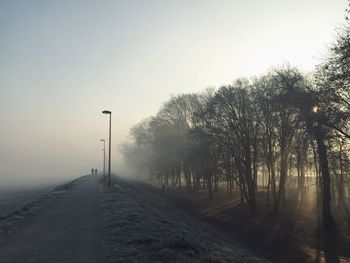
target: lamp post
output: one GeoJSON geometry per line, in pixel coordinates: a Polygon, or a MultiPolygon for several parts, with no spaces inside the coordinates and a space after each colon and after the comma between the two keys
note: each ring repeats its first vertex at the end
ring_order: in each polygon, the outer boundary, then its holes
{"type": "Polygon", "coordinates": [[[108,187],[110,187],[111,170],[111,118],[112,112],[107,110],[105,110],[101,113],[105,114],[109,114],[109,155],[108,172],[108,187]]]}
{"type": "Polygon", "coordinates": [[[103,149],[103,178],[105,181],[105,140],[103,139],[99,140],[102,141],[104,146],[103,147],[102,151],[103,149]]]}

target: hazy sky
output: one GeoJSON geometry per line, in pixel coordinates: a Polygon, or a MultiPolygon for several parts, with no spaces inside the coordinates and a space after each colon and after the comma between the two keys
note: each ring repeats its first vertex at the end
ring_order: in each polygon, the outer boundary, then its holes
{"type": "Polygon", "coordinates": [[[108,117],[100,112],[106,108],[113,112],[112,158],[114,164],[119,162],[118,144],[125,140],[129,128],[142,119],[156,113],[161,104],[172,94],[199,91],[208,86],[218,86],[229,83],[236,77],[253,75],[262,73],[271,66],[287,62],[309,71],[316,65],[335,36],[335,30],[343,21],[347,0],[222,0],[124,1],[85,1],[64,0],[60,1],[0,0],[0,118],[1,122],[0,151],[0,187],[17,181],[33,183],[51,181],[58,181],[88,173],[91,167],[101,168],[102,155],[100,138],[107,138],[108,117]]]}

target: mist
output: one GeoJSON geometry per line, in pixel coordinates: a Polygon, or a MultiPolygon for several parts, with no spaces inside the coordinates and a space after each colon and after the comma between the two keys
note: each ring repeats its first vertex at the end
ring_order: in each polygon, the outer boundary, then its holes
{"type": "Polygon", "coordinates": [[[32,0],[0,0],[0,261],[29,263],[46,262],[72,263],[131,262],[350,262],[350,84],[350,0],[190,0],[84,0],[54,1],[32,0]]]}
{"type": "Polygon", "coordinates": [[[49,4],[38,1],[13,1],[0,3],[0,48],[1,52],[0,67],[0,92],[1,96],[0,111],[1,128],[0,145],[0,165],[1,169],[0,188],[27,187],[59,183],[88,173],[92,167],[102,170],[102,146],[100,139],[108,139],[108,120],[100,111],[107,109],[112,111],[112,171],[120,174],[124,166],[119,146],[127,141],[130,128],[143,119],[154,115],[171,94],[198,92],[209,86],[216,87],[229,83],[237,76],[259,75],[271,66],[288,61],[308,71],[312,69],[334,35],[334,29],[342,20],[344,2],[340,0],[329,6],[327,1],[314,1],[291,3],[276,1],[268,1],[262,5],[259,1],[237,5],[233,2],[223,1],[224,5],[217,5],[210,1],[201,1],[165,3],[161,1],[142,2],[108,1],[103,4],[93,1],[60,2],[49,4]],[[312,20],[304,15],[312,9],[312,20]],[[276,11],[268,14],[260,10],[272,10],[276,11]],[[255,39],[259,39],[259,48],[255,47],[255,39]],[[327,9],[327,18],[323,15],[327,9]],[[250,18],[245,19],[247,12],[250,18]]]}

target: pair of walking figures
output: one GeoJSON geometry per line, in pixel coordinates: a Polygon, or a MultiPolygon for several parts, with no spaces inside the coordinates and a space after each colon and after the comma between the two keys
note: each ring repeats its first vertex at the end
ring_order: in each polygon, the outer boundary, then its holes
{"type": "Polygon", "coordinates": [[[96,168],[97,169],[91,168],[91,175],[97,175],[98,169],[96,168]]]}

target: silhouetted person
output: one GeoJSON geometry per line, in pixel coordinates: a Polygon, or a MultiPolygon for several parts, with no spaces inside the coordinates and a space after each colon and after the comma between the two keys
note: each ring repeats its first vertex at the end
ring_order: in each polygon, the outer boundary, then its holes
{"type": "Polygon", "coordinates": [[[97,175],[98,169],[96,167],[95,171],[95,175],[97,175]]]}
{"type": "Polygon", "coordinates": [[[91,168],[91,175],[94,175],[94,170],[95,169],[91,168]]]}

